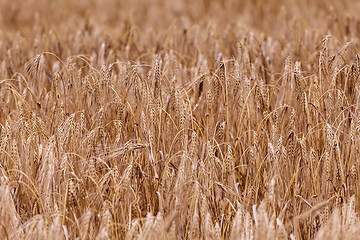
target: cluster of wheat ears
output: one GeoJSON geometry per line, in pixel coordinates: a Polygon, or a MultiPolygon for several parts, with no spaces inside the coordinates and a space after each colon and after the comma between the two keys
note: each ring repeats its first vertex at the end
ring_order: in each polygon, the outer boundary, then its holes
{"type": "Polygon", "coordinates": [[[226,1],[125,1],[45,1],[9,1],[0,2],[0,239],[355,239],[360,236],[359,197],[360,117],[360,54],[359,50],[360,22],[356,15],[360,5],[355,1],[226,1]]]}

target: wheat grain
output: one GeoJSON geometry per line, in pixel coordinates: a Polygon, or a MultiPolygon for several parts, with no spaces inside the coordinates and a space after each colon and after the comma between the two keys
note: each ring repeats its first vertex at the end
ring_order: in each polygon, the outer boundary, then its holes
{"type": "Polygon", "coordinates": [[[357,239],[359,235],[358,201],[359,197],[358,168],[359,149],[360,56],[357,52],[358,18],[356,1],[350,0],[346,4],[333,0],[327,1],[325,9],[319,1],[289,2],[282,0],[268,0],[267,4],[235,1],[203,1],[189,5],[187,1],[179,0],[174,4],[157,0],[149,2],[107,0],[105,4],[95,0],[91,4],[75,3],[65,0],[61,4],[30,0],[25,4],[11,4],[9,0],[0,2],[0,193],[0,239],[336,239],[357,239]]]}

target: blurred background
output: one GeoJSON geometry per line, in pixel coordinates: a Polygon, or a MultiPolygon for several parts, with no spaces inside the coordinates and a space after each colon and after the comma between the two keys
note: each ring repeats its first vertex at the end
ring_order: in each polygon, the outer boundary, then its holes
{"type": "Polygon", "coordinates": [[[166,29],[173,25],[177,25],[185,28],[193,24],[204,26],[210,23],[215,24],[220,28],[238,25],[254,30],[259,30],[269,33],[282,32],[283,28],[288,26],[290,22],[296,22],[293,27],[298,27],[302,25],[322,31],[325,35],[329,29],[333,35],[337,34],[341,37],[346,34],[346,29],[341,28],[351,22],[358,13],[360,1],[330,0],[318,0],[314,1],[306,0],[301,1],[271,0],[238,1],[234,0],[199,0],[195,1],[183,0],[170,0],[166,1],[158,0],[149,1],[143,0],[126,1],[122,0],[82,0],[78,1],[62,0],[30,0],[26,1],[18,0],[1,0],[0,5],[1,12],[0,22],[2,31],[19,31],[24,34],[33,29],[29,26],[35,27],[42,31],[52,30],[61,31],[71,31],[79,28],[79,26],[88,27],[101,26],[104,32],[122,27],[127,24],[132,24],[142,29],[152,28],[156,30],[166,29]]]}

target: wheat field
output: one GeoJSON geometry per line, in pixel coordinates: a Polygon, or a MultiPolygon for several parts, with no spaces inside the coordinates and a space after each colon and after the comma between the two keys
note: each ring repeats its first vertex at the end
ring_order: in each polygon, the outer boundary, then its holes
{"type": "Polygon", "coordinates": [[[1,0],[0,8],[0,239],[310,239],[358,239],[360,232],[359,160],[360,154],[360,34],[359,1],[313,0],[296,1],[276,0],[239,1],[235,0],[151,0],[102,0],[82,1],[60,0],[1,0]]]}

